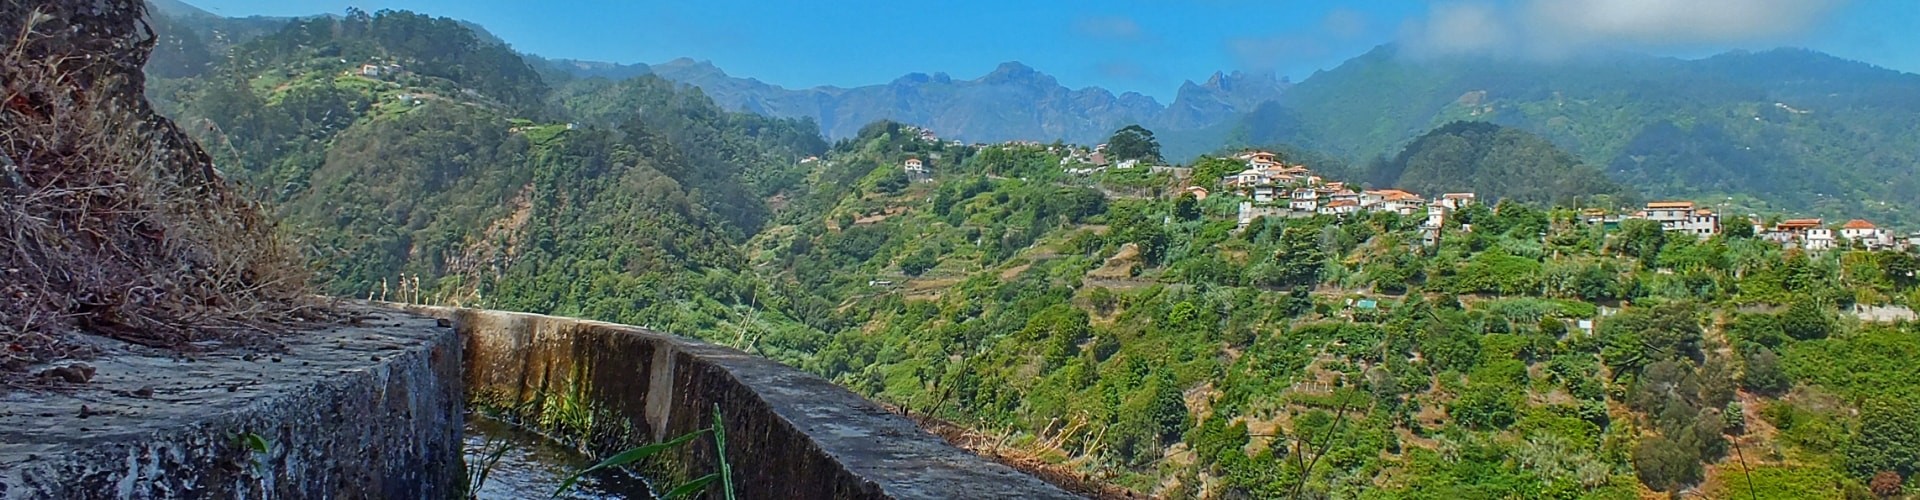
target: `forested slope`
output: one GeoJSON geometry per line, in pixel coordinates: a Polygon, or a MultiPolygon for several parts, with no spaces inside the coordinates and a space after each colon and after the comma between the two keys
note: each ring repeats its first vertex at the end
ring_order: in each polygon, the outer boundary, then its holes
{"type": "Polygon", "coordinates": [[[1445,127],[1375,172],[1380,181],[1499,192],[1450,216],[1435,247],[1421,246],[1420,218],[1385,213],[1234,222],[1239,199],[1216,181],[1244,164],[1214,157],[1197,162],[1192,180],[1142,168],[1071,177],[1059,167],[1066,145],[959,146],[922,140],[905,125],[878,121],[829,146],[812,123],[723,111],[700,93],[650,76],[614,82],[543,72],[456,22],[402,12],[311,19],[237,46],[212,69],[149,89],[219,157],[221,170],[255,188],[317,260],[331,293],[531,311],[638,324],[746,349],[819,373],[868,396],[987,433],[1011,455],[1164,497],[1623,498],[1686,490],[1715,497],[1830,498],[1896,490],[1920,465],[1920,394],[1910,360],[1920,352],[1914,326],[1863,323],[1846,313],[1852,305],[1915,305],[1917,260],[1909,253],[1844,249],[1811,255],[1738,234],[1701,241],[1634,222],[1609,231],[1544,202],[1616,191],[1593,180],[1593,169],[1521,132],[1470,124],[1445,127]],[[1192,184],[1214,190],[1206,201],[1179,194],[1192,184]],[[901,168],[911,158],[933,172],[918,179],[901,168]]]}

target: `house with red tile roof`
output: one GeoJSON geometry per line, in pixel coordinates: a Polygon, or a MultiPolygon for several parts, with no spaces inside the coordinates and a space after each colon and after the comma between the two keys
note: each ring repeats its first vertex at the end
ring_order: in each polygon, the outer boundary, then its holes
{"type": "Polygon", "coordinates": [[[1844,224],[1841,229],[1841,235],[1849,241],[1858,243],[1869,249],[1876,249],[1892,247],[1894,243],[1891,235],[1887,230],[1880,228],[1868,221],[1861,219],[1853,219],[1844,224]]]}

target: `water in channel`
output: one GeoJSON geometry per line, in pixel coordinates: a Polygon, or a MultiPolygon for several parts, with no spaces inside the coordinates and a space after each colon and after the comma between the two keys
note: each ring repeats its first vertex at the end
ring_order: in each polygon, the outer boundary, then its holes
{"type": "MultiPolygon", "coordinates": [[[[487,453],[507,442],[508,450],[492,468],[474,496],[478,500],[512,500],[548,498],[570,474],[594,465],[594,460],[576,450],[506,423],[479,415],[469,414],[465,422],[464,451],[469,468],[475,470],[484,465],[487,453]]],[[[606,499],[650,499],[654,497],[644,480],[621,471],[613,470],[594,473],[582,478],[569,493],[558,498],[599,500],[606,499]]]]}

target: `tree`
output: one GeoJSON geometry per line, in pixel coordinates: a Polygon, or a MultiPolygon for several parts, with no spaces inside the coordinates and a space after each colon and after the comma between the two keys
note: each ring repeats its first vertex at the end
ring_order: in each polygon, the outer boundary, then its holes
{"type": "Polygon", "coordinates": [[[1808,300],[1801,300],[1796,302],[1778,316],[1777,324],[1786,335],[1797,340],[1812,340],[1826,338],[1835,328],[1834,320],[1826,314],[1822,307],[1808,300]]]}
{"type": "Polygon", "coordinates": [[[1755,237],[1752,221],[1745,216],[1734,215],[1724,219],[1722,223],[1722,230],[1726,238],[1733,239],[1747,239],[1755,237]]]}
{"type": "Polygon", "coordinates": [[[1504,428],[1512,424],[1516,417],[1516,409],[1521,403],[1522,397],[1508,389],[1499,382],[1476,382],[1470,384],[1467,390],[1448,406],[1448,414],[1461,424],[1469,428],[1486,430],[1504,428]]]}
{"type": "Polygon", "coordinates": [[[1175,199],[1173,211],[1175,219],[1183,221],[1190,221],[1199,219],[1202,214],[1199,208],[1197,198],[1191,193],[1182,193],[1175,199]]]}
{"type": "Polygon", "coordinates": [[[1540,333],[1556,340],[1565,335],[1568,331],[1566,324],[1562,319],[1551,317],[1542,317],[1537,326],[1540,333]]]}
{"type": "Polygon", "coordinates": [[[1620,253],[1640,259],[1644,265],[1651,267],[1656,261],[1666,241],[1666,234],[1659,222],[1642,219],[1632,219],[1621,222],[1615,245],[1620,253]]]}
{"type": "Polygon", "coordinates": [[[1876,495],[1882,498],[1891,498],[1899,495],[1902,490],[1902,480],[1900,475],[1892,471],[1882,471],[1875,474],[1869,482],[1869,488],[1876,495]]]}
{"type": "Polygon", "coordinates": [[[904,259],[900,263],[900,268],[903,274],[910,276],[917,277],[937,265],[937,256],[933,248],[924,248],[904,259]]]}
{"type": "Polygon", "coordinates": [[[1227,176],[1236,174],[1247,168],[1247,163],[1230,158],[1204,157],[1193,165],[1193,178],[1200,182],[1211,184],[1220,180],[1227,176]]]}
{"type": "Polygon", "coordinates": [[[1692,447],[1682,445],[1664,436],[1649,436],[1641,440],[1632,450],[1632,461],[1640,480],[1649,487],[1658,491],[1675,492],[1686,486],[1697,483],[1704,477],[1700,454],[1692,447]]]}
{"type": "Polygon", "coordinates": [[[1613,368],[1615,378],[1637,372],[1642,368],[1660,361],[1682,358],[1699,358],[1702,333],[1695,310],[1691,304],[1675,303],[1650,307],[1629,309],[1600,323],[1599,334],[1604,343],[1601,354],[1606,363],[1613,368]]]}
{"type": "Polygon", "coordinates": [[[1139,160],[1155,162],[1160,161],[1161,157],[1160,146],[1152,132],[1138,125],[1129,125],[1113,133],[1107,143],[1107,153],[1116,160],[1139,160]]]}
{"type": "Polygon", "coordinates": [[[1847,452],[1847,464],[1852,472],[1861,478],[1868,478],[1882,471],[1892,471],[1903,477],[1910,477],[1920,469],[1920,403],[1901,397],[1875,397],[1861,406],[1859,429],[1847,452]]]}
{"type": "Polygon", "coordinates": [[[1780,395],[1790,388],[1791,382],[1781,365],[1779,358],[1770,348],[1760,347],[1746,357],[1746,365],[1742,382],[1747,389],[1761,394],[1780,395]]]}

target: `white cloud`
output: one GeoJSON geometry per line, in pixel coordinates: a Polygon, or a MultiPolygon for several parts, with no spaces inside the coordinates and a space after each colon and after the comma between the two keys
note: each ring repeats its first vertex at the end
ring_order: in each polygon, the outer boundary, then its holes
{"type": "Polygon", "coordinates": [[[1232,37],[1227,40],[1227,47],[1238,60],[1242,68],[1257,71],[1273,71],[1291,62],[1325,57],[1333,53],[1337,42],[1349,42],[1365,38],[1370,30],[1369,19],[1364,13],[1343,7],[1333,9],[1312,29],[1265,36],[1252,36],[1232,37]]]}
{"type": "Polygon", "coordinates": [[[1661,47],[1772,41],[1802,33],[1821,22],[1825,15],[1846,4],[1849,0],[1510,0],[1498,2],[1483,0],[1433,3],[1426,18],[1409,22],[1401,35],[1405,46],[1416,53],[1493,53],[1540,57],[1551,57],[1593,49],[1661,47]]]}

